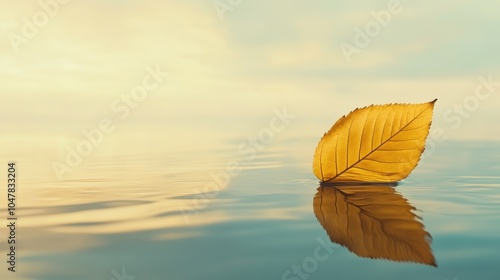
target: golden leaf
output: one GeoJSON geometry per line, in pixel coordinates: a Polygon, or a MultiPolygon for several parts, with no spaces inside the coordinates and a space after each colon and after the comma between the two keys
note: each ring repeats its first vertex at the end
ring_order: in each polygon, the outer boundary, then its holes
{"type": "Polygon", "coordinates": [[[437,266],[430,245],[432,239],[429,233],[425,231],[422,223],[418,221],[419,217],[412,212],[416,209],[410,205],[405,198],[395,192],[394,188],[387,185],[354,186],[320,187],[313,201],[314,212],[318,220],[326,231],[332,242],[337,243],[347,248],[352,252],[361,257],[383,259],[404,262],[412,262],[437,266]]]}
{"type": "Polygon", "coordinates": [[[315,151],[313,162],[313,171],[316,177],[322,181],[335,183],[342,182],[395,182],[407,177],[417,165],[424,148],[431,124],[434,105],[437,99],[431,102],[419,104],[400,104],[374,105],[356,110],[338,120],[328,132],[324,135],[315,151]]]}

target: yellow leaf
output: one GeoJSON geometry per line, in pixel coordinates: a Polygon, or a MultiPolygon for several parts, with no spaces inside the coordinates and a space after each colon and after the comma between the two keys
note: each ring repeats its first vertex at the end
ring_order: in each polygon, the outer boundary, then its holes
{"type": "Polygon", "coordinates": [[[318,192],[314,198],[313,203],[315,216],[326,231],[332,242],[342,245],[358,256],[367,258],[386,259],[394,261],[421,263],[437,267],[430,245],[432,239],[429,233],[424,230],[424,225],[419,221],[419,217],[414,214],[415,208],[409,204],[407,200],[399,194],[395,192],[394,188],[387,185],[369,186],[351,185],[353,186],[323,187],[318,188],[318,192]]]}
{"type": "Polygon", "coordinates": [[[374,105],[356,110],[338,120],[328,132],[324,135],[315,151],[313,162],[313,171],[316,177],[324,182],[338,183],[343,182],[395,182],[407,177],[417,165],[424,148],[431,124],[434,105],[437,99],[431,102],[419,104],[402,104],[374,105]]]}

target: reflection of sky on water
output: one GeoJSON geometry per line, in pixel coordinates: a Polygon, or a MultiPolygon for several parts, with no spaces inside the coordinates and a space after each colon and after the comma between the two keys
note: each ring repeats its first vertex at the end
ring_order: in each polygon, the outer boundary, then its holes
{"type": "MultiPolygon", "coordinates": [[[[290,160],[289,153],[275,152],[272,147],[255,160],[252,167],[231,178],[231,183],[204,208],[190,216],[190,223],[186,224],[177,207],[180,203],[192,203],[192,185],[201,184],[204,180],[194,180],[180,188],[168,184],[168,178],[150,177],[143,188],[125,184],[123,188],[113,182],[69,182],[65,192],[60,188],[52,189],[46,185],[34,195],[33,207],[26,207],[23,221],[25,249],[21,248],[22,259],[26,271],[21,275],[33,277],[28,279],[66,279],[73,274],[98,279],[108,279],[112,269],[120,270],[122,266],[137,279],[162,279],[168,275],[170,279],[256,279],[281,278],[282,273],[311,254],[317,244],[316,237],[329,239],[313,213],[312,200],[318,186],[309,168],[290,160]],[[273,162],[277,165],[269,168],[269,162],[273,162]],[[194,262],[196,269],[190,269],[194,262]],[[154,184],[155,179],[162,183],[154,184]]],[[[437,270],[409,264],[359,258],[344,248],[335,249],[335,253],[313,273],[313,279],[322,279],[334,273],[340,278],[361,279],[370,276],[375,278],[398,279],[405,277],[427,278],[474,277],[488,280],[496,268],[495,260],[498,256],[498,233],[499,197],[498,168],[492,167],[498,148],[493,144],[483,142],[480,149],[475,149],[475,143],[450,142],[431,157],[404,182],[395,188],[418,209],[416,214],[422,217],[426,229],[433,237],[432,248],[439,266],[437,270]],[[450,157],[471,159],[461,166],[457,176],[450,176],[455,167],[444,165],[437,166],[431,162],[442,162],[450,157]],[[467,156],[471,153],[476,154],[475,160],[467,156]]],[[[127,175],[133,178],[135,173],[122,173],[122,181],[127,182],[127,175]]]]}

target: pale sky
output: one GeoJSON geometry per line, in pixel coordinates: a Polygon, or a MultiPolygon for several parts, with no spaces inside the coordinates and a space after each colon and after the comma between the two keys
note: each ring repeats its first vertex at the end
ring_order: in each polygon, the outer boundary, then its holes
{"type": "MultiPolygon", "coordinates": [[[[48,7],[53,15],[37,29],[33,38],[26,38],[22,32],[26,27],[25,16],[32,24],[34,14],[43,22],[44,10],[37,1],[15,1],[1,0],[4,8],[0,10],[3,39],[0,44],[1,78],[0,123],[3,128],[3,143],[28,143],[35,139],[57,145],[56,140],[78,138],[82,129],[95,127],[103,117],[114,115],[109,106],[120,96],[130,94],[132,88],[141,84],[147,68],[157,66],[170,76],[147,96],[122,124],[137,132],[158,131],[159,127],[179,136],[164,144],[198,143],[198,136],[213,144],[225,138],[228,131],[245,138],[268,121],[274,109],[286,107],[298,117],[290,137],[320,137],[338,118],[356,108],[372,104],[426,102],[438,98],[433,126],[443,128],[451,139],[500,140],[500,128],[497,124],[500,114],[500,86],[496,85],[485,100],[473,99],[481,76],[500,82],[500,38],[498,34],[500,2],[494,1],[401,1],[398,14],[392,14],[390,20],[371,40],[347,61],[340,47],[343,42],[353,45],[357,27],[362,30],[375,20],[373,15],[387,9],[389,1],[222,1],[146,1],[130,0],[84,1],[74,0],[48,7]],[[475,109],[462,115],[454,112],[454,104],[465,103],[475,109]],[[237,3],[221,16],[215,9],[223,3],[237,3]],[[25,38],[22,42],[12,43],[14,36],[25,38]]],[[[7,155],[11,149],[1,148],[7,155]]],[[[28,144],[33,150],[39,147],[28,144]]]]}

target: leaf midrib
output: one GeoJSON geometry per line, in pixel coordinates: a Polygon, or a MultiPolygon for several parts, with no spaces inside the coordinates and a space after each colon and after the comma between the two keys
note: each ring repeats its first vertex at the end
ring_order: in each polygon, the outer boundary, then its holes
{"type": "MultiPolygon", "coordinates": [[[[345,170],[341,172],[334,177],[325,181],[325,182],[329,182],[337,178],[341,175],[348,171],[356,165],[367,158],[369,156],[376,151],[382,146],[384,145],[401,132],[407,127],[411,124],[430,108],[429,106],[428,108],[427,108],[421,112],[404,126],[385,141],[378,146],[369,153],[362,158],[361,158],[353,164],[345,169],[345,170]]],[[[338,162],[336,158],[335,161],[336,167],[338,164],[338,162]]],[[[321,165],[321,173],[323,169],[321,165]]],[[[337,151],[334,152],[337,153],[337,151]]],[[[352,121],[351,124],[352,126],[352,121]]],[[[366,122],[365,125],[366,127],[366,122]]],[[[384,128],[385,130],[385,125],[384,128]]],[[[347,160],[348,162],[348,157],[347,160]]]]}

